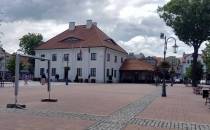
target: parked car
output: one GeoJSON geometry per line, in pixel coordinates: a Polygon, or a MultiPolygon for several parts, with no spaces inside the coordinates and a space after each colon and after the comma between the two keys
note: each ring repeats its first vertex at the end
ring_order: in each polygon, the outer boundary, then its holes
{"type": "Polygon", "coordinates": [[[173,81],[176,83],[181,83],[182,80],[179,78],[177,78],[173,81]]]}
{"type": "Polygon", "coordinates": [[[200,80],[200,84],[206,84],[206,80],[200,80]]]}

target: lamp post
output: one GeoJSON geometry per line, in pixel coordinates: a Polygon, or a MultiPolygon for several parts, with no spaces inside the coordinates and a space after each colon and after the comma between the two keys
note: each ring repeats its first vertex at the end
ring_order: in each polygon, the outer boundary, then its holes
{"type": "MultiPolygon", "coordinates": [[[[160,38],[165,40],[164,49],[164,62],[166,62],[166,57],[167,45],[169,40],[172,39],[175,41],[175,44],[173,45],[174,53],[177,53],[177,49],[178,47],[176,43],[176,39],[173,37],[171,37],[167,38],[164,33],[161,33],[160,36],[160,38]]],[[[163,76],[163,80],[162,93],[162,97],[166,97],[166,85],[165,76],[165,72],[164,70],[163,76]]]]}
{"type": "Polygon", "coordinates": [[[175,68],[176,66],[176,62],[174,65],[174,63],[176,59],[175,57],[172,57],[171,62],[172,67],[171,68],[171,86],[173,86],[174,82],[174,77],[176,74],[175,68]],[[175,67],[174,68],[174,66],[175,66],[175,67]]]}

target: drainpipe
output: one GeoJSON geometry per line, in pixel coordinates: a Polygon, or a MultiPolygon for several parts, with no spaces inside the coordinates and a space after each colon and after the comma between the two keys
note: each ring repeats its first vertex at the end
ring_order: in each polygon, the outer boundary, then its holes
{"type": "Polygon", "coordinates": [[[104,56],[105,54],[104,59],[104,83],[106,83],[106,57],[107,53],[106,55],[107,50],[106,46],[105,49],[104,56]]]}

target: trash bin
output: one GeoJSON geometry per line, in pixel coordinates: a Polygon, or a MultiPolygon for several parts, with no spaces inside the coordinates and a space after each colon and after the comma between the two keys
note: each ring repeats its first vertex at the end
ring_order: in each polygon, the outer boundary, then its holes
{"type": "Polygon", "coordinates": [[[209,97],[209,93],[208,90],[203,90],[203,98],[208,98],[209,97]]]}

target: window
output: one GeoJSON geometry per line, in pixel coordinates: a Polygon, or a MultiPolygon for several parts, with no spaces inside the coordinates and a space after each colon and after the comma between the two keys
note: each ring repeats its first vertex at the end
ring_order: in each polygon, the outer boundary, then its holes
{"type": "Polygon", "coordinates": [[[69,54],[64,54],[64,58],[63,56],[64,61],[69,61],[69,54]]]}
{"type": "Polygon", "coordinates": [[[123,61],[123,57],[121,57],[121,63],[123,63],[124,59],[123,61]]]}
{"type": "Polygon", "coordinates": [[[78,76],[82,76],[82,68],[77,68],[77,74],[78,76]]]}
{"type": "Polygon", "coordinates": [[[112,39],[108,39],[104,40],[106,41],[115,45],[116,45],[116,42],[112,39]]]}
{"type": "Polygon", "coordinates": [[[114,61],[116,64],[117,60],[117,56],[115,56],[115,59],[114,61]]]}
{"type": "Polygon", "coordinates": [[[96,60],[96,53],[91,53],[91,60],[96,60]]]}
{"type": "Polygon", "coordinates": [[[106,72],[108,72],[106,74],[108,78],[109,76],[109,70],[108,68],[106,72]]]}
{"type": "Polygon", "coordinates": [[[81,39],[74,37],[69,37],[65,39],[60,42],[72,43],[75,43],[81,41],[81,39]]]}
{"type": "Polygon", "coordinates": [[[52,54],[52,61],[57,61],[57,55],[56,54],[52,54]]]}
{"type": "Polygon", "coordinates": [[[80,52],[78,53],[77,54],[77,59],[78,61],[82,61],[82,53],[80,52]]]}
{"type": "MultiPolygon", "coordinates": [[[[45,58],[45,54],[41,54],[41,58],[45,58]]],[[[45,60],[40,60],[43,61],[45,60]]]]}
{"type": "Polygon", "coordinates": [[[110,54],[108,52],[107,56],[107,60],[109,63],[110,59],[110,54]]]}
{"type": "Polygon", "coordinates": [[[114,70],[114,76],[116,79],[117,75],[117,70],[114,70]]]}
{"type": "Polygon", "coordinates": [[[43,69],[45,68],[40,68],[40,75],[43,75],[45,70],[43,69]]]}
{"type": "Polygon", "coordinates": [[[113,69],[114,71],[113,67],[111,71],[111,76],[113,76],[113,69]]]}
{"type": "Polygon", "coordinates": [[[41,57],[44,58],[45,56],[45,54],[41,54],[41,57]]]}
{"type": "Polygon", "coordinates": [[[90,76],[95,77],[96,77],[96,68],[91,68],[90,72],[90,76]]]}
{"type": "Polygon", "coordinates": [[[52,76],[55,76],[56,74],[56,68],[52,68],[52,76]]]}

